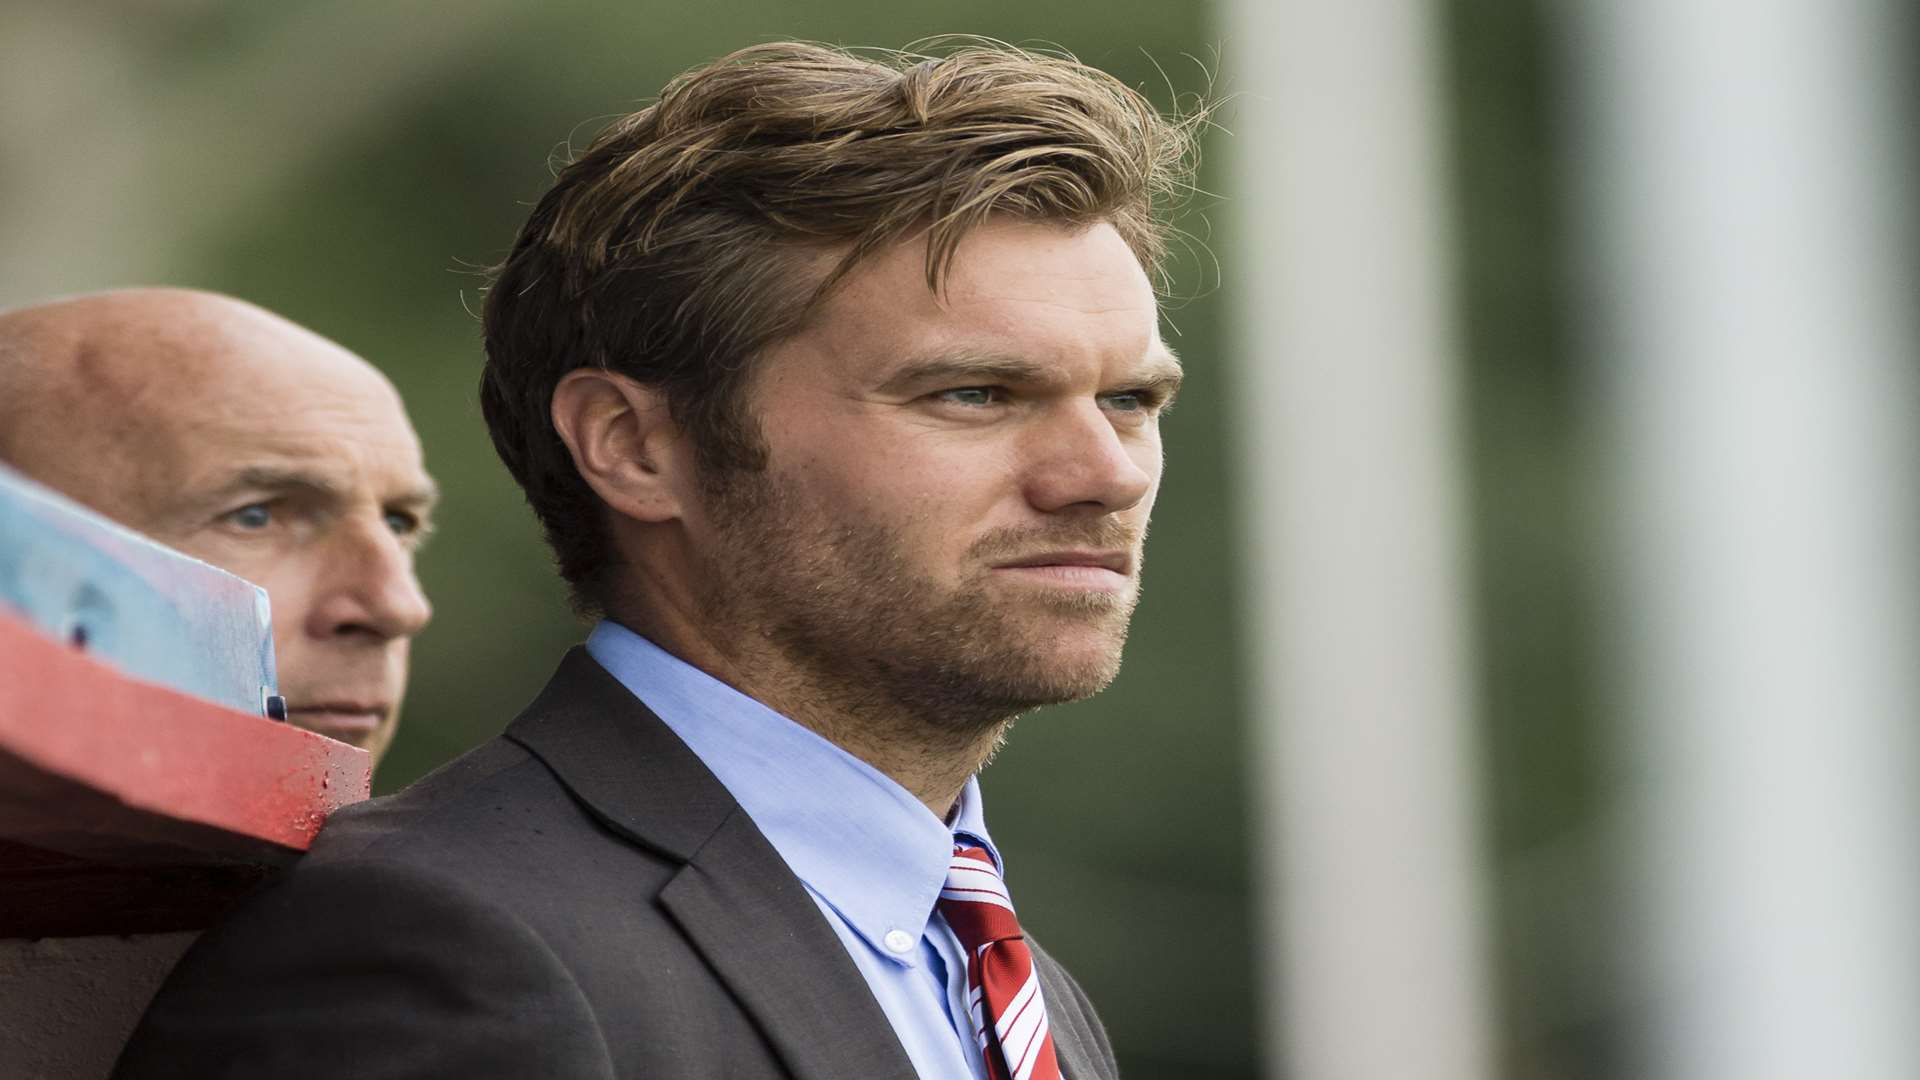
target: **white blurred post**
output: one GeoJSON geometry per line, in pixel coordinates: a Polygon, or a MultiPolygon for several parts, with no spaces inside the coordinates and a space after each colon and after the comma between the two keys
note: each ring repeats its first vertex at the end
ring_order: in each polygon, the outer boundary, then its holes
{"type": "Polygon", "coordinates": [[[1301,1080],[1486,1080],[1493,1075],[1483,937],[1470,652],[1462,535],[1463,494],[1439,54],[1433,5],[1379,0],[1230,0],[1224,5],[1227,88],[1242,95],[1230,114],[1234,267],[1226,285],[1238,303],[1232,382],[1241,437],[1255,748],[1269,917],[1265,954],[1268,1052],[1273,1072],[1301,1080]]]}
{"type": "Polygon", "coordinates": [[[1594,310],[1611,395],[1614,462],[1625,522],[1618,640],[1629,701],[1641,955],[1647,976],[1643,1075],[1677,1080],[1909,1080],[1920,1075],[1920,860],[1914,728],[1920,721],[1920,617],[1916,617],[1914,265],[1897,249],[1914,190],[1899,182],[1912,90],[1900,91],[1895,9],[1853,0],[1616,0],[1575,5],[1569,56],[1583,67],[1588,231],[1602,288],[1594,310]]]}

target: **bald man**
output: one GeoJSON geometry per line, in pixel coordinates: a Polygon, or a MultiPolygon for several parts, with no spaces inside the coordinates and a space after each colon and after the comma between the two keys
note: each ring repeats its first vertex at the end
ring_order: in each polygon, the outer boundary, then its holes
{"type": "Polygon", "coordinates": [[[270,596],[281,689],[295,724],[369,750],[376,764],[393,737],[407,675],[409,643],[431,616],[413,566],[436,494],[415,435],[394,386],[373,367],[335,343],[253,305],[222,295],[180,289],[135,289],[93,294],[0,313],[0,461],[159,541],[261,585],[270,596]]]}

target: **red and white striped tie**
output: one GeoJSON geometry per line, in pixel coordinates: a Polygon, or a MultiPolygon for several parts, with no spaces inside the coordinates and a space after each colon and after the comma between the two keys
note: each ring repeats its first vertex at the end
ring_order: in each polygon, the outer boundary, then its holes
{"type": "Polygon", "coordinates": [[[1057,1062],[1039,979],[1004,883],[992,859],[983,848],[957,845],[939,903],[940,910],[968,955],[969,1006],[975,1038],[991,1080],[1060,1080],[1061,1073],[1057,1062]]]}

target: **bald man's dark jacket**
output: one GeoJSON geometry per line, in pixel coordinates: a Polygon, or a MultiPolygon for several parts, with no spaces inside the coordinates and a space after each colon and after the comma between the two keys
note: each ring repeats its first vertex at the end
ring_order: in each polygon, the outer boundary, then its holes
{"type": "MultiPolygon", "coordinates": [[[[192,948],[158,995],[120,1059],[117,1077],[401,1078],[406,1077],[890,1078],[914,1076],[909,1060],[853,961],[804,888],[734,799],[679,739],[583,650],[575,649],[539,698],[500,736],[398,794],[342,810],[329,822],[309,855],[192,948]]],[[[1105,1034],[1084,994],[1050,957],[1035,950],[1061,1065],[1071,1080],[1114,1077],[1118,1072],[1105,1034]]]]}

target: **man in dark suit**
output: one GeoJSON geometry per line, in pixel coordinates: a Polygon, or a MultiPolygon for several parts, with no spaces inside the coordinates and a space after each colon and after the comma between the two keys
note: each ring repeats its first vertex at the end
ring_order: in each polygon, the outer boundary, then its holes
{"type": "Polygon", "coordinates": [[[120,1076],[1095,1077],[1117,1072],[1105,1034],[1080,988],[1019,929],[974,778],[1020,712],[1097,693],[1113,678],[1136,597],[1145,527],[1161,473],[1158,421],[1181,376],[1161,338],[1150,274],[1165,239],[1152,200],[1177,186],[1189,136],[1112,77],[1065,59],[979,45],[932,57],[866,58],[819,46],[766,45],[679,76],[653,105],[616,123],[561,175],[530,216],[488,297],[482,403],[497,448],[542,522],[578,608],[601,621],[505,734],[397,795],[339,813],[304,862],[197,945],[161,994],[122,1058],[120,1076]]]}

